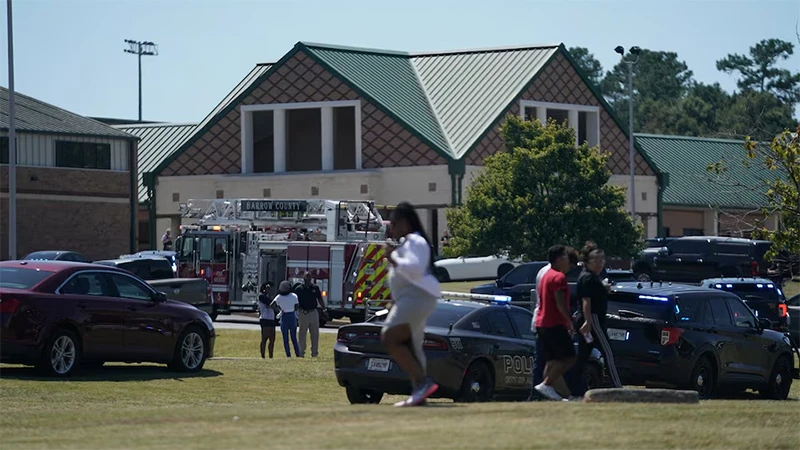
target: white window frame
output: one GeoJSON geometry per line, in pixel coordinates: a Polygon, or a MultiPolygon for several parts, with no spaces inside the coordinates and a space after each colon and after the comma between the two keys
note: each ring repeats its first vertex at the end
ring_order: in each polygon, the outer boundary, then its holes
{"type": "MultiPolygon", "coordinates": [[[[525,108],[541,108],[545,110],[544,118],[546,119],[546,110],[551,109],[564,110],[568,112],[568,123],[574,129],[576,138],[576,146],[578,135],[578,113],[583,112],[590,113],[595,120],[595,130],[597,138],[597,146],[601,145],[600,120],[600,107],[598,106],[561,103],[546,102],[527,100],[520,100],[520,117],[526,121],[525,108]]],[[[591,124],[587,122],[587,141],[590,134],[590,128],[591,124]]],[[[542,120],[542,115],[538,114],[538,119],[542,120]]],[[[589,114],[586,121],[590,121],[589,114]]],[[[536,110],[541,112],[541,109],[536,110]]]]}
{"type": "Polygon", "coordinates": [[[278,129],[285,125],[285,111],[296,109],[321,109],[322,148],[323,154],[323,172],[333,171],[333,108],[342,107],[354,107],[355,113],[355,170],[362,170],[362,119],[361,100],[343,100],[336,101],[285,103],[245,105],[240,106],[240,110],[242,173],[253,173],[253,151],[253,113],[261,111],[272,111],[276,113],[273,117],[273,123],[276,124],[274,136],[275,162],[274,173],[286,173],[286,138],[285,133],[277,133],[278,129]],[[329,153],[327,162],[325,155],[326,149],[329,153]],[[281,155],[277,153],[282,149],[281,155]],[[328,164],[331,168],[325,168],[328,164]]]}

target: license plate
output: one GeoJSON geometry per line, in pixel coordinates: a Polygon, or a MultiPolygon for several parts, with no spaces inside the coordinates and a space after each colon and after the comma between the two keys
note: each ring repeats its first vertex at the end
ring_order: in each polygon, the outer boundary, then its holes
{"type": "Polygon", "coordinates": [[[388,372],[390,368],[390,360],[384,359],[370,358],[369,360],[367,370],[373,371],[388,372]]]}
{"type": "Polygon", "coordinates": [[[623,341],[627,340],[629,335],[627,330],[608,328],[607,331],[608,338],[612,340],[623,341]]]}

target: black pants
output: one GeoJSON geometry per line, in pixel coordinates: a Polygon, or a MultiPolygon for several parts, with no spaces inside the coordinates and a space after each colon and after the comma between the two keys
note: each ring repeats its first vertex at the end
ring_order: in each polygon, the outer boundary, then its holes
{"type": "MultiPolygon", "coordinates": [[[[600,321],[596,314],[592,314],[590,318],[592,325],[592,336],[594,340],[591,344],[587,343],[583,336],[578,336],[579,342],[577,355],[575,363],[565,375],[565,380],[570,388],[572,395],[577,396],[583,396],[587,389],[587,381],[584,375],[585,368],[593,349],[597,348],[603,355],[606,369],[611,379],[613,386],[618,388],[622,387],[616,367],[613,354],[607,336],[606,327],[600,321]]],[[[576,328],[579,329],[583,322],[580,318],[576,328]]]]}

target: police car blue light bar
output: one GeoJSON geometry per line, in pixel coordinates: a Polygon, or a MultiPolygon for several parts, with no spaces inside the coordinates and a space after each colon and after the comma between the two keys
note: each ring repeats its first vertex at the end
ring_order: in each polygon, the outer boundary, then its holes
{"type": "Polygon", "coordinates": [[[512,301],[512,297],[505,295],[479,294],[443,291],[442,294],[442,298],[461,299],[477,301],[487,301],[498,304],[510,304],[512,301]]]}
{"type": "Polygon", "coordinates": [[[639,299],[648,300],[661,301],[665,302],[670,300],[666,297],[657,296],[645,295],[639,295],[638,297],[639,299]]]}
{"type": "Polygon", "coordinates": [[[496,295],[498,296],[493,296],[495,297],[493,301],[497,303],[505,304],[506,303],[510,303],[512,299],[510,296],[506,296],[496,295]]]}

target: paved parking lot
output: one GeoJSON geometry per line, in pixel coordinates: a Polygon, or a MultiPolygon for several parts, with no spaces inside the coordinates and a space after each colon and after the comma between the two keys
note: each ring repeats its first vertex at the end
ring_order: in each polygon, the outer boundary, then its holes
{"type": "MultiPolygon", "coordinates": [[[[257,314],[239,313],[235,313],[230,315],[220,315],[214,323],[215,329],[228,329],[251,330],[260,330],[258,318],[257,314]]],[[[342,320],[335,320],[326,324],[320,331],[322,333],[328,333],[335,334],[340,326],[350,323],[348,319],[342,320]]],[[[276,331],[279,331],[279,327],[276,327],[276,331]]]]}

